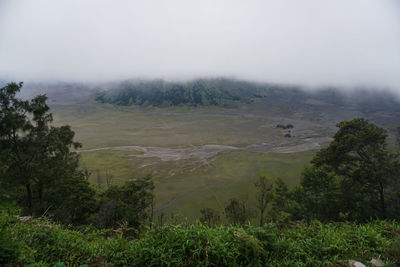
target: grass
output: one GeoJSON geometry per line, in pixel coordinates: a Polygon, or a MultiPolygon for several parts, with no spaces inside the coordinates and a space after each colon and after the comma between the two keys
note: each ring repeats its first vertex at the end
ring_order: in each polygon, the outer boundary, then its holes
{"type": "MultiPolygon", "coordinates": [[[[56,125],[69,124],[76,133],[76,140],[82,142],[83,149],[129,145],[180,148],[210,144],[231,145],[242,148],[249,145],[265,143],[280,146],[300,144],[303,139],[321,136],[331,136],[336,130],[337,117],[329,117],[321,111],[311,111],[304,107],[277,106],[262,102],[269,99],[264,99],[249,105],[244,105],[234,109],[228,109],[217,107],[183,107],[155,108],[121,107],[91,102],[80,105],[56,105],[52,107],[56,125]],[[292,131],[294,138],[284,138],[286,131],[276,128],[277,124],[294,124],[292,131]]],[[[193,159],[174,161],[162,161],[158,158],[143,158],[135,157],[135,151],[110,151],[82,152],[82,167],[87,168],[92,174],[89,180],[95,185],[104,189],[106,172],[113,175],[113,184],[121,184],[128,179],[152,173],[155,179],[156,191],[156,215],[178,213],[192,220],[198,218],[200,208],[209,207],[222,211],[231,197],[246,198],[250,205],[254,204],[254,179],[262,174],[270,178],[280,177],[292,187],[298,183],[303,165],[309,162],[314,153],[313,151],[286,154],[272,153],[259,153],[241,150],[221,153],[204,161],[193,159]]]]}
{"type": "MultiPolygon", "coordinates": [[[[280,130],[275,128],[277,122],[286,122],[295,124],[296,134],[301,135],[304,130],[311,131],[314,127],[316,131],[321,132],[321,122],[312,123],[305,121],[299,121],[294,116],[292,120],[284,114],[276,114],[272,111],[266,112],[261,108],[257,107],[233,109],[225,109],[216,107],[202,108],[177,107],[173,108],[149,108],[117,107],[110,105],[102,105],[94,103],[82,105],[52,106],[56,125],[71,124],[76,134],[76,139],[83,144],[84,148],[91,148],[130,145],[174,147],[183,147],[207,144],[236,145],[246,145],[266,142],[271,143],[294,142],[285,138],[280,130]]],[[[322,130],[329,131],[329,126],[322,130]]]]}
{"type": "Polygon", "coordinates": [[[213,208],[218,211],[222,212],[230,199],[235,197],[241,199],[246,200],[250,206],[255,206],[255,200],[254,195],[255,191],[254,182],[258,176],[265,175],[271,179],[280,177],[291,186],[298,184],[301,171],[304,164],[310,160],[313,152],[304,152],[292,154],[288,154],[266,153],[268,154],[240,151],[228,152],[214,158],[210,165],[199,168],[193,171],[190,176],[183,174],[172,177],[165,182],[156,184],[156,196],[163,197],[167,200],[172,194],[177,196],[159,208],[158,212],[178,212],[192,220],[200,216],[199,209],[206,207],[213,208]]]}
{"type": "Polygon", "coordinates": [[[248,200],[250,205],[254,205],[254,179],[261,175],[265,175],[272,179],[280,177],[290,186],[298,184],[300,175],[303,165],[309,162],[314,153],[308,152],[291,153],[287,154],[279,153],[262,153],[250,152],[241,150],[221,153],[205,162],[193,159],[177,161],[162,161],[157,158],[139,158],[134,156],[139,152],[131,151],[105,151],[86,152],[82,153],[82,166],[87,168],[91,173],[90,181],[102,188],[106,188],[105,173],[113,175],[113,184],[121,184],[128,179],[152,173],[155,181],[156,209],[156,215],[174,213],[178,213],[192,221],[198,218],[200,209],[206,207],[210,207],[222,212],[229,199],[235,197],[248,200]]]}
{"type": "Polygon", "coordinates": [[[130,160],[132,155],[140,154],[140,152],[134,151],[123,151],[105,150],[103,151],[85,152],[81,154],[81,164],[82,168],[87,169],[90,173],[90,181],[97,186],[104,189],[106,185],[106,175],[108,174],[112,175],[112,183],[115,185],[121,185],[125,181],[138,175],[135,170],[139,168],[137,164],[132,164],[133,162],[138,163],[138,161],[134,161],[130,160]]]}
{"type": "MultiPolygon", "coordinates": [[[[185,107],[153,108],[121,107],[91,102],[81,105],[56,105],[52,107],[56,125],[69,124],[76,133],[76,140],[82,143],[84,149],[104,147],[132,145],[179,148],[209,144],[232,145],[238,147],[245,147],[252,144],[297,144],[301,138],[312,136],[323,136],[329,132],[330,126],[319,121],[313,122],[298,119],[299,115],[288,111],[285,107],[266,110],[264,104],[245,105],[235,109],[226,109],[218,107],[201,107],[195,108],[185,107]],[[300,138],[284,138],[284,133],[275,127],[278,123],[293,124],[295,134],[300,138]]],[[[194,159],[162,162],[159,158],[143,158],[135,157],[135,151],[107,151],[83,152],[81,166],[91,171],[90,181],[95,185],[104,189],[106,172],[113,175],[113,184],[120,184],[129,179],[150,173],[154,176],[156,188],[156,214],[178,213],[192,220],[198,218],[200,209],[206,206],[222,211],[229,199],[235,197],[252,200],[254,178],[260,175],[266,175],[271,178],[279,176],[292,186],[299,182],[299,176],[303,165],[309,161],[314,152],[305,152],[290,154],[259,153],[246,151],[223,152],[205,161],[194,159]]]]}
{"type": "Polygon", "coordinates": [[[378,258],[391,267],[400,261],[399,241],[400,225],[394,222],[376,221],[364,224],[344,223],[332,223],[324,224],[317,222],[285,226],[280,226],[273,223],[265,224],[262,228],[249,225],[239,226],[218,226],[211,228],[198,223],[186,225],[170,225],[144,230],[138,238],[133,239],[121,229],[117,235],[107,230],[95,230],[87,228],[80,231],[68,229],[44,219],[31,219],[25,223],[1,210],[0,224],[0,264],[4,266],[80,266],[84,264],[90,266],[259,266],[348,266],[348,260],[355,260],[366,263],[373,258],[378,258]]]}
{"type": "MultiPolygon", "coordinates": [[[[76,133],[76,140],[82,143],[84,149],[104,147],[133,145],[178,148],[209,144],[232,145],[238,147],[245,147],[252,144],[298,144],[302,138],[313,136],[324,136],[330,132],[329,123],[298,119],[299,114],[288,111],[285,107],[266,110],[264,104],[245,105],[235,109],[226,109],[218,107],[203,107],[195,108],[185,107],[153,108],[121,107],[91,102],[81,105],[56,105],[52,107],[56,125],[69,124],[76,133]],[[300,138],[284,138],[283,132],[275,127],[278,123],[293,124],[295,135],[300,138]]],[[[221,153],[204,161],[193,159],[174,161],[162,161],[158,158],[143,158],[135,157],[135,151],[107,151],[83,152],[81,166],[91,171],[90,181],[96,186],[106,188],[106,173],[113,175],[113,184],[121,184],[128,179],[152,173],[155,179],[156,215],[178,213],[192,220],[198,218],[200,208],[209,207],[222,211],[230,198],[237,197],[253,202],[254,186],[254,178],[263,175],[272,178],[280,176],[291,186],[298,184],[302,166],[311,160],[313,152],[305,152],[289,154],[260,153],[245,151],[234,151],[221,153]]]]}

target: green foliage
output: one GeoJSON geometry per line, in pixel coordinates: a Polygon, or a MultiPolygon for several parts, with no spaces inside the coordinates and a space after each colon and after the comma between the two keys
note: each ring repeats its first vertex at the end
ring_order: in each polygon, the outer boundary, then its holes
{"type": "MultiPolygon", "coordinates": [[[[284,125],[280,124],[279,124],[275,126],[277,127],[275,128],[288,129],[292,129],[294,126],[291,124],[284,125]]],[[[287,138],[291,138],[292,137],[291,132],[291,130],[288,130],[286,134],[283,136],[287,138]]]]}
{"type": "Polygon", "coordinates": [[[398,266],[400,263],[400,236],[397,236],[395,239],[391,240],[391,241],[388,246],[388,248],[386,251],[386,256],[389,258],[393,259],[393,260],[398,266]]]}
{"type": "Polygon", "coordinates": [[[257,86],[251,83],[222,79],[207,80],[203,79],[184,83],[158,81],[138,82],[122,82],[115,90],[102,92],[97,96],[96,100],[102,103],[107,103],[126,106],[126,105],[157,106],[176,106],[180,105],[199,106],[217,105],[227,107],[235,106],[238,103],[249,103],[253,101],[253,98],[259,97],[257,94],[257,86]]]}
{"type": "Polygon", "coordinates": [[[80,176],[75,176],[66,178],[60,182],[56,183],[53,187],[50,188],[46,198],[48,205],[48,214],[53,216],[55,220],[68,224],[81,225],[90,222],[91,218],[97,207],[96,192],[86,179],[80,176]]]}
{"type": "Polygon", "coordinates": [[[300,261],[302,265],[315,266],[319,266],[334,265],[349,259],[356,259],[365,263],[374,257],[377,257],[385,251],[389,234],[390,224],[381,221],[377,221],[368,224],[360,225],[349,223],[335,223],[323,224],[318,222],[314,222],[309,225],[288,229],[281,237],[280,245],[282,250],[277,250],[283,254],[277,254],[282,258],[287,257],[285,261],[285,265],[297,265],[300,261]]]}
{"type": "Polygon", "coordinates": [[[257,208],[259,209],[260,213],[260,225],[261,227],[264,223],[264,214],[268,206],[272,201],[274,197],[273,192],[273,186],[268,179],[264,176],[260,176],[255,182],[255,186],[257,190],[256,196],[257,204],[257,208]]]}
{"type": "Polygon", "coordinates": [[[2,219],[0,222],[0,264],[1,266],[5,266],[11,262],[16,258],[18,257],[18,253],[19,247],[17,243],[12,242],[9,231],[5,231],[6,225],[8,223],[6,220],[2,219]]]}
{"type": "Polygon", "coordinates": [[[200,221],[205,224],[209,226],[213,226],[217,224],[220,220],[220,216],[218,212],[211,208],[202,208],[200,211],[201,214],[200,221]]]}
{"type": "Polygon", "coordinates": [[[11,265],[9,266],[25,265],[37,263],[43,263],[39,266],[49,266],[61,261],[76,265],[80,264],[91,259],[91,254],[95,251],[91,250],[95,247],[100,235],[95,233],[87,235],[76,231],[66,230],[60,226],[44,219],[36,220],[31,218],[26,222],[22,222],[14,216],[1,213],[1,231],[8,235],[9,241],[14,248],[14,257],[7,262],[11,265]]]}
{"type": "Polygon", "coordinates": [[[290,129],[294,127],[292,124],[282,125],[283,124],[279,124],[275,126],[277,127],[276,128],[286,129],[290,129]]]}
{"type": "Polygon", "coordinates": [[[276,178],[275,181],[274,188],[273,209],[276,210],[286,210],[289,206],[289,189],[287,185],[282,179],[283,178],[276,178]]]}
{"type": "Polygon", "coordinates": [[[231,198],[233,199],[230,199],[229,203],[225,208],[225,214],[228,221],[235,225],[242,225],[246,223],[251,216],[251,213],[246,204],[246,201],[242,200],[241,201],[235,198],[231,198]]]}
{"type": "Polygon", "coordinates": [[[338,177],[335,173],[326,171],[321,168],[313,167],[305,167],[302,174],[300,191],[304,194],[303,199],[298,199],[303,206],[303,209],[300,215],[304,218],[312,218],[320,220],[324,220],[328,221],[341,219],[338,216],[342,210],[341,201],[343,198],[343,193],[341,189],[340,181],[338,177]]]}
{"type": "Polygon", "coordinates": [[[153,208],[154,192],[154,185],[151,174],[147,176],[126,182],[123,186],[118,187],[116,186],[112,186],[104,192],[100,208],[95,218],[96,224],[100,227],[115,227],[124,222],[125,221],[132,227],[137,228],[145,222],[152,219],[152,211],[148,209],[153,208]]]}
{"type": "Polygon", "coordinates": [[[71,150],[80,147],[79,143],[73,141],[74,133],[69,126],[53,127],[51,123],[53,119],[46,101],[46,95],[39,95],[30,100],[21,100],[17,96],[23,84],[11,83],[0,89],[0,183],[9,193],[3,200],[24,202],[28,214],[40,215],[47,213],[66,223],[74,223],[83,222],[94,201],[94,194],[88,183],[84,179],[84,174],[78,170],[79,155],[71,150]],[[20,194],[24,187],[25,195],[20,194]]]}
{"type": "Polygon", "coordinates": [[[85,264],[92,266],[206,266],[315,266],[338,265],[350,259],[356,259],[365,263],[373,257],[382,259],[386,264],[394,263],[398,258],[398,233],[400,225],[394,222],[376,221],[365,224],[343,223],[334,223],[324,224],[316,221],[309,224],[299,224],[282,228],[273,223],[266,224],[262,227],[246,226],[220,226],[211,228],[200,224],[194,224],[186,226],[170,225],[143,231],[137,240],[128,240],[121,235],[105,238],[110,235],[104,231],[89,231],[81,232],[67,229],[43,219],[31,219],[24,223],[14,216],[3,212],[0,217],[0,233],[7,237],[5,242],[0,243],[0,253],[3,265],[13,266],[35,264],[35,266],[52,266],[56,264],[70,266],[79,266],[85,264]]]}
{"type": "Polygon", "coordinates": [[[354,119],[350,121],[344,121],[338,124],[339,129],[330,145],[318,152],[312,161],[313,165],[304,170],[300,188],[297,192],[298,199],[308,214],[302,215],[323,220],[340,220],[345,219],[363,221],[373,218],[398,218],[399,203],[398,199],[399,191],[397,186],[400,178],[398,155],[391,152],[386,148],[386,131],[363,119],[354,119]]]}

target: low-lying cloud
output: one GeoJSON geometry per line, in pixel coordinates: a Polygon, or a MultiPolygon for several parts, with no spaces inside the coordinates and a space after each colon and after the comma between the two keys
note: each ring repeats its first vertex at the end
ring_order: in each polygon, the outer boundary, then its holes
{"type": "Polygon", "coordinates": [[[102,81],[135,78],[187,79],[210,76],[226,76],[250,80],[320,86],[324,85],[389,87],[400,92],[400,2],[396,0],[195,0],[131,0],[37,0],[0,0],[0,78],[31,81],[102,81]]]}

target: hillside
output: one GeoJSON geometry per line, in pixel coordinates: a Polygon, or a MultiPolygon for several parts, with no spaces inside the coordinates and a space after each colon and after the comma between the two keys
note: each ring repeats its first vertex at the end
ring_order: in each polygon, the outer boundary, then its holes
{"type": "Polygon", "coordinates": [[[334,106],[338,108],[348,108],[365,112],[372,112],[380,110],[392,111],[400,112],[400,105],[399,98],[387,91],[376,91],[364,88],[356,88],[345,94],[341,88],[322,88],[312,91],[299,87],[274,84],[249,82],[222,78],[216,79],[201,79],[184,82],[168,82],[161,80],[135,81],[126,81],[110,85],[107,90],[103,90],[97,94],[96,99],[98,102],[125,106],[137,105],[138,106],[152,106],[159,107],[188,105],[186,106],[210,106],[237,107],[238,104],[250,104],[260,98],[266,98],[269,103],[273,106],[284,104],[289,104],[292,108],[311,105],[316,106],[324,105],[327,106],[334,106]]]}
{"type": "Polygon", "coordinates": [[[119,84],[113,89],[108,91],[104,91],[97,96],[96,100],[102,103],[107,103],[119,105],[166,106],[190,105],[191,106],[205,106],[212,105],[229,107],[237,103],[248,103],[252,102],[254,98],[260,97],[257,93],[257,85],[247,82],[224,79],[202,79],[183,83],[175,82],[167,82],[160,80],[149,81],[123,82],[119,84]]]}

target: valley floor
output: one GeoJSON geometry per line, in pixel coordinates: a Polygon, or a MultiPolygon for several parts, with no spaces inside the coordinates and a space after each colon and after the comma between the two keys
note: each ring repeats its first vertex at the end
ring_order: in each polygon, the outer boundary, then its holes
{"type": "MultiPolygon", "coordinates": [[[[333,108],[309,105],[301,106],[292,106],[288,103],[280,106],[271,105],[262,101],[232,109],[213,107],[178,107],[162,108],[140,107],[120,107],[98,103],[88,100],[84,103],[52,105],[56,125],[70,124],[76,135],[76,140],[82,143],[82,167],[88,169],[91,174],[90,181],[96,186],[105,190],[107,178],[111,178],[112,184],[121,184],[128,179],[152,173],[155,181],[156,209],[156,216],[172,213],[193,220],[199,217],[199,209],[209,207],[222,211],[230,198],[237,197],[253,203],[254,179],[261,175],[271,178],[281,177],[289,186],[297,185],[303,166],[307,164],[317,150],[329,143],[339,121],[365,115],[353,110],[337,110],[333,108]],[[291,124],[295,127],[291,129],[276,128],[278,124],[291,124]],[[289,133],[291,137],[284,137],[289,133]]],[[[396,124],[392,117],[381,120],[380,115],[372,114],[369,119],[381,121],[388,129],[396,124]]]]}

